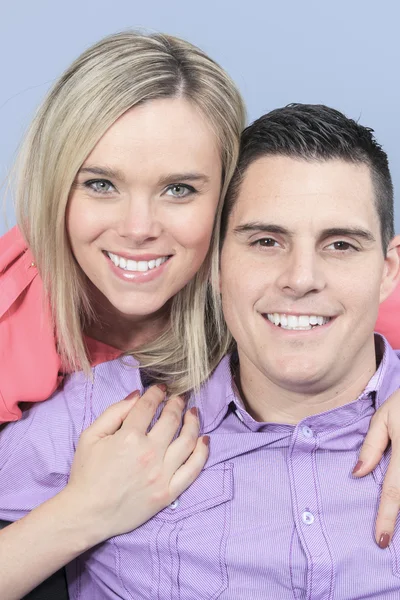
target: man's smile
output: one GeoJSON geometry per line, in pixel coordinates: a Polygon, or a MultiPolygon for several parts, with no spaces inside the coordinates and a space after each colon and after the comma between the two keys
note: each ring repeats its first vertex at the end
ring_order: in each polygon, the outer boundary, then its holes
{"type": "Polygon", "coordinates": [[[297,315],[285,313],[267,313],[267,319],[276,326],[289,330],[310,330],[316,327],[325,325],[333,318],[320,315],[297,315]]]}

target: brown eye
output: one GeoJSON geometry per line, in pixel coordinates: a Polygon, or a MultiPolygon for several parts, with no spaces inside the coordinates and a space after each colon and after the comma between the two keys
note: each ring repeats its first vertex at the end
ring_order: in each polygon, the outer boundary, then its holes
{"type": "Polygon", "coordinates": [[[353,252],[353,251],[357,252],[359,248],[357,248],[348,242],[344,242],[343,240],[339,240],[336,242],[332,242],[332,244],[329,244],[328,249],[336,250],[339,252],[353,252]]]}
{"type": "Polygon", "coordinates": [[[275,240],[271,238],[264,238],[257,240],[255,243],[258,245],[262,247],[273,247],[277,244],[276,240],[275,240]]]}
{"type": "Polygon", "coordinates": [[[340,242],[335,242],[334,247],[338,250],[345,250],[349,248],[350,246],[349,244],[345,242],[339,241],[340,242]]]}

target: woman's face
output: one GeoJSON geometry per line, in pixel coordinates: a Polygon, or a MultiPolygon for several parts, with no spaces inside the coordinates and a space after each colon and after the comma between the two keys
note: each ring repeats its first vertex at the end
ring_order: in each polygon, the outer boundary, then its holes
{"type": "Polygon", "coordinates": [[[140,321],[159,311],[197,272],[205,258],[210,242],[215,214],[220,194],[222,168],[217,138],[200,112],[187,100],[180,98],[154,100],[132,108],[116,121],[103,136],[82,165],[71,191],[67,213],[67,227],[73,254],[85,274],[99,292],[99,296],[117,315],[140,321]]]}

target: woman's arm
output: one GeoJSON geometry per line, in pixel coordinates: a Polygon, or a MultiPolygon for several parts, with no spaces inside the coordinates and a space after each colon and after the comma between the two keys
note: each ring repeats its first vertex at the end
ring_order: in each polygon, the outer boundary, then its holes
{"type": "Polygon", "coordinates": [[[370,427],[360,452],[358,462],[352,474],[358,477],[365,476],[373,470],[382,458],[384,452],[390,441],[392,449],[390,463],[384,480],[376,524],[375,537],[378,544],[383,550],[387,547],[393,534],[397,517],[400,509],[400,390],[398,390],[377,410],[371,421],[370,427]]]}
{"type": "Polygon", "coordinates": [[[170,398],[153,428],[148,430],[158,407],[165,397],[164,391],[155,385],[140,398],[134,394],[107,409],[80,437],[67,486],[55,496],[30,512],[27,516],[0,531],[0,599],[5,600],[18,600],[61,567],[86,550],[110,537],[135,529],[175,500],[199,475],[208,457],[208,438],[198,438],[199,422],[194,409],[185,412],[184,423],[178,438],[173,439],[181,423],[184,401],[178,397],[170,398]]]}

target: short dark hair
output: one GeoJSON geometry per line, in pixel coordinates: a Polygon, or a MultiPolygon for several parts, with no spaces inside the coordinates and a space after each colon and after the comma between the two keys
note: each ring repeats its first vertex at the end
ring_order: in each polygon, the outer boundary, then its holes
{"type": "Polygon", "coordinates": [[[248,167],[256,160],[264,156],[275,155],[318,161],[337,159],[360,164],[365,164],[370,168],[375,194],[375,203],[380,222],[383,251],[386,256],[388,244],[394,235],[393,187],[389,168],[387,155],[375,138],[372,129],[363,126],[336,110],[327,106],[294,103],[272,111],[258,119],[242,132],[240,153],[236,170],[229,186],[222,215],[221,230],[221,244],[225,236],[229,217],[238,195],[240,185],[248,167]]]}

